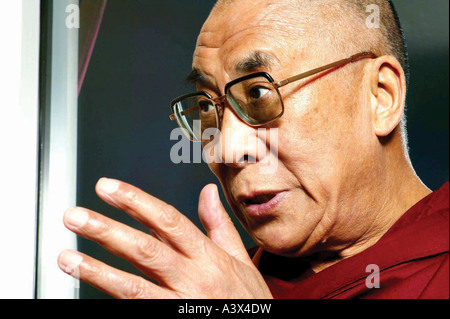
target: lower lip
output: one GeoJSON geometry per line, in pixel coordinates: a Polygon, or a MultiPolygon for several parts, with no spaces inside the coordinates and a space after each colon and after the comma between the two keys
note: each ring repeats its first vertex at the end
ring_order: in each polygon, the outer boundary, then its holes
{"type": "Polygon", "coordinates": [[[269,201],[265,203],[261,204],[255,204],[245,205],[245,208],[248,214],[249,215],[255,217],[266,217],[272,215],[275,209],[281,202],[283,200],[287,193],[287,191],[279,193],[269,201]]]}

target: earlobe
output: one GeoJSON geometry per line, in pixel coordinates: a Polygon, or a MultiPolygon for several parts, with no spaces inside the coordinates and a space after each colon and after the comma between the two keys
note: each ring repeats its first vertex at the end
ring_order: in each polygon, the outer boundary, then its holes
{"type": "Polygon", "coordinates": [[[372,67],[373,76],[371,85],[372,95],[372,110],[374,131],[379,137],[388,136],[399,124],[403,115],[405,103],[406,91],[406,84],[404,72],[399,62],[393,56],[382,56],[376,60],[372,67]]]}

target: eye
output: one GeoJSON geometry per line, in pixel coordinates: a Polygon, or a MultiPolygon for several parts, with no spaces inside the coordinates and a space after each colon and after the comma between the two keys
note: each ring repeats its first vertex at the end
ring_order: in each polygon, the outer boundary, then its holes
{"type": "Polygon", "coordinates": [[[200,101],[199,104],[200,110],[205,113],[207,113],[213,110],[214,106],[212,102],[211,101],[203,100],[205,101],[200,101]]]}
{"type": "Polygon", "coordinates": [[[262,87],[255,87],[250,89],[249,96],[253,99],[259,99],[263,97],[270,92],[270,89],[269,89],[262,87]]]}

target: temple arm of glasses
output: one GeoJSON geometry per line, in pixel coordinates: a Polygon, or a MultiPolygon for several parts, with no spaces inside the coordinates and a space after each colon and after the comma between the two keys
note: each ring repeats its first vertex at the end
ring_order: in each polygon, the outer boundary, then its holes
{"type": "MultiPolygon", "coordinates": [[[[181,115],[186,115],[194,112],[199,110],[199,106],[195,107],[185,110],[181,112],[181,115]]],[[[172,121],[176,119],[174,114],[171,114],[169,117],[172,121]]]]}
{"type": "Polygon", "coordinates": [[[358,61],[362,59],[369,58],[376,58],[377,56],[370,52],[364,52],[354,55],[349,58],[341,60],[312,70],[295,76],[289,78],[279,82],[273,84],[278,88],[279,88],[288,84],[319,73],[333,68],[358,61]]]}

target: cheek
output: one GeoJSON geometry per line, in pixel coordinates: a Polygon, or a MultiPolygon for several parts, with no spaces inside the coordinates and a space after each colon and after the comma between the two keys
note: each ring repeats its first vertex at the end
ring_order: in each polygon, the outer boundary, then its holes
{"type": "Polygon", "coordinates": [[[291,99],[286,103],[292,107],[286,107],[288,121],[287,135],[290,139],[301,141],[300,146],[324,151],[328,149],[341,150],[345,147],[344,142],[353,140],[358,134],[359,120],[362,116],[361,109],[355,95],[356,92],[350,92],[341,87],[336,87],[332,81],[320,81],[304,88],[300,91],[291,99]]]}
{"type": "Polygon", "coordinates": [[[286,116],[280,126],[279,153],[279,158],[286,168],[292,172],[302,183],[312,184],[323,189],[335,186],[343,175],[354,159],[361,150],[363,137],[359,132],[361,125],[358,120],[362,116],[354,97],[349,94],[339,94],[337,88],[328,89],[318,86],[313,90],[306,90],[286,101],[286,116]],[[319,95],[311,92],[323,92],[319,95]]]}
{"type": "Polygon", "coordinates": [[[279,129],[279,152],[280,160],[294,164],[305,164],[319,160],[327,151],[336,139],[331,137],[336,133],[332,131],[336,128],[332,119],[336,116],[332,116],[327,111],[330,107],[322,101],[311,94],[305,94],[302,92],[301,97],[289,99],[286,103],[287,104],[285,117],[282,124],[279,129]]]}

